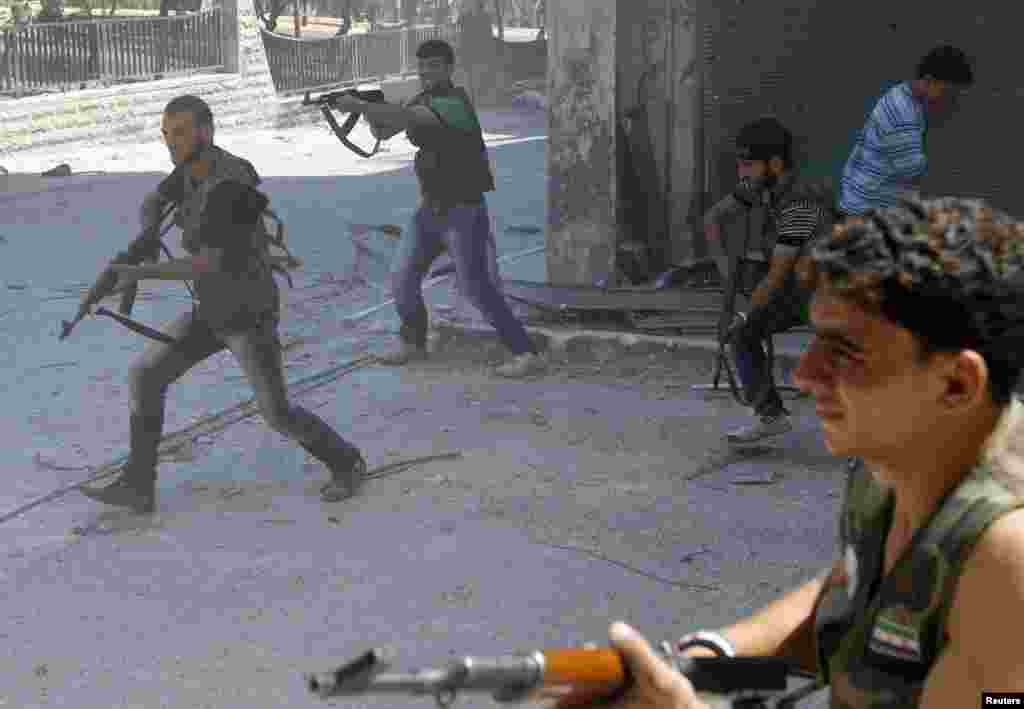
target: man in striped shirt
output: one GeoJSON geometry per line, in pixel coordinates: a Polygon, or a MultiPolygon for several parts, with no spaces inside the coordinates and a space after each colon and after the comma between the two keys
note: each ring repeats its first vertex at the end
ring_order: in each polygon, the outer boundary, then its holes
{"type": "Polygon", "coordinates": [[[916,192],[927,167],[924,140],[927,122],[950,115],[957,106],[960,93],[974,82],[969,60],[960,49],[944,45],[929,52],[918,64],[916,79],[899,83],[884,94],[873,109],[855,144],[841,176],[841,193],[838,207],[844,215],[864,215],[868,210],[896,205],[901,195],[916,192]]]}
{"type": "Polygon", "coordinates": [[[724,253],[720,233],[720,222],[762,203],[766,208],[763,241],[768,264],[755,277],[757,284],[749,299],[749,313],[738,312],[733,325],[725,337],[731,343],[745,398],[753,410],[757,420],[751,425],[727,434],[726,439],[733,443],[749,443],[788,432],[792,427],[786,410],[775,386],[772,364],[764,348],[764,341],[807,321],[806,310],[809,294],[799,283],[795,271],[797,262],[811,241],[831,225],[833,196],[820,185],[812,185],[799,179],[793,167],[792,134],[775,118],[762,118],[749,123],[740,130],[736,140],[739,183],[734,191],[711,210],[705,220],[706,233],[715,251],[724,253]]]}

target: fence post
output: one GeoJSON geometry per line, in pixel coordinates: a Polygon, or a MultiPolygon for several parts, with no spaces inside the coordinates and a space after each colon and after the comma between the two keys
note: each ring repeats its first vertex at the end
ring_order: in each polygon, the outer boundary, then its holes
{"type": "Polygon", "coordinates": [[[409,41],[409,30],[406,26],[400,29],[401,35],[401,66],[400,73],[403,74],[408,73],[410,64],[409,41]]]}
{"type": "Polygon", "coordinates": [[[227,73],[238,73],[242,70],[240,66],[239,21],[239,9],[238,0],[220,0],[221,26],[221,39],[223,71],[227,73]]]}

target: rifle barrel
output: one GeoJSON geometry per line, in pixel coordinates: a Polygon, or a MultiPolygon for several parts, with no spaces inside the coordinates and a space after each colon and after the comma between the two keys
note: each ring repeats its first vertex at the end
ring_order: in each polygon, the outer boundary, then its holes
{"type": "Polygon", "coordinates": [[[336,672],[317,673],[308,676],[307,681],[310,691],[319,695],[323,698],[358,694],[366,692],[388,692],[412,694],[431,694],[450,686],[451,682],[451,671],[437,669],[409,673],[381,673],[368,677],[358,677],[350,679],[339,679],[336,672]]]}

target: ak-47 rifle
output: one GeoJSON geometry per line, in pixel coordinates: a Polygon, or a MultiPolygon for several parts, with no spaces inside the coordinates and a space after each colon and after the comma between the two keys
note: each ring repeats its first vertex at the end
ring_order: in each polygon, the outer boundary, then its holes
{"type": "MultiPolygon", "coordinates": [[[[605,648],[551,648],[536,652],[495,657],[465,657],[451,661],[443,668],[403,673],[386,672],[395,653],[387,648],[373,649],[331,672],[306,675],[307,689],[322,699],[378,693],[394,693],[418,696],[433,696],[440,709],[448,709],[460,691],[490,694],[495,701],[514,703],[567,694],[583,694],[607,701],[628,690],[633,681],[619,650],[605,648]]],[[[713,706],[752,709],[792,709],[797,703],[822,687],[813,675],[798,669],[786,659],[762,657],[685,657],[673,651],[668,643],[661,643],[661,655],[691,682],[701,698],[713,706]],[[790,688],[791,679],[803,680],[803,686],[790,688]]]]}
{"type": "Polygon", "coordinates": [[[385,97],[383,91],[378,89],[372,90],[345,89],[336,91],[322,93],[315,98],[311,98],[311,92],[306,92],[301,105],[318,105],[333,132],[345,146],[357,154],[365,158],[373,157],[378,151],[381,142],[379,138],[371,152],[365,151],[350,141],[348,137],[362,114],[351,112],[341,127],[331,111],[338,98],[342,96],[353,96],[362,100],[374,103],[385,103],[385,97]]]}
{"type": "MultiPolygon", "coordinates": [[[[112,312],[103,307],[97,309],[96,314],[112,317],[136,332],[166,342],[174,342],[169,337],[129,318],[138,290],[138,281],[131,282],[121,288],[117,287],[118,275],[109,265],[99,276],[93,285],[82,299],[75,317],[72,321],[62,321],[62,328],[58,339],[63,340],[70,335],[75,326],[88,315],[92,314],[93,307],[99,304],[103,299],[120,291],[122,297],[119,306],[119,313],[112,312]]],[[[164,210],[158,222],[144,230],[133,242],[125,259],[114,259],[112,264],[122,262],[129,263],[133,261],[135,256],[134,251],[145,251],[147,256],[155,253],[159,257],[159,248],[166,248],[161,240],[173,225],[173,220],[160,227],[177,205],[170,204],[164,210]]]]}

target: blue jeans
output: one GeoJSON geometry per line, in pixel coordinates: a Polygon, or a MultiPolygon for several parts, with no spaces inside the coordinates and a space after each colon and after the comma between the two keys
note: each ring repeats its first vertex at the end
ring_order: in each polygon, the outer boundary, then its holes
{"type": "Polygon", "coordinates": [[[392,290],[401,324],[400,337],[405,343],[425,347],[428,333],[428,315],[422,293],[422,283],[435,260],[446,248],[455,266],[459,292],[480,311],[495,329],[505,346],[515,355],[535,351],[522,324],[517,319],[492,278],[489,267],[490,219],[486,204],[465,204],[452,207],[442,214],[437,213],[429,206],[420,206],[400,243],[392,276],[392,290]]]}

